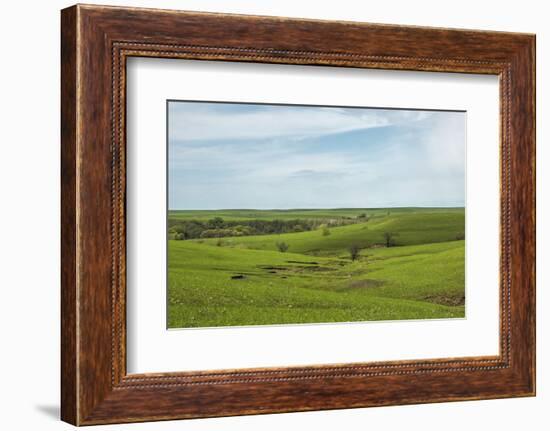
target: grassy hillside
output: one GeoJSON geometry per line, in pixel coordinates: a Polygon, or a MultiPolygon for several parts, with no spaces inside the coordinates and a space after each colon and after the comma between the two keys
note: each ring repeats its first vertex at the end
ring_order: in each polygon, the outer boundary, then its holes
{"type": "Polygon", "coordinates": [[[464,240],[456,240],[464,231],[464,209],[427,209],[403,208],[387,210],[344,209],[332,210],[270,211],[246,210],[170,212],[169,217],[193,219],[218,217],[251,218],[282,218],[315,217],[324,218],[353,217],[368,212],[369,221],[331,228],[328,236],[322,229],[295,233],[192,240],[170,240],[168,258],[168,327],[197,327],[351,321],[388,320],[464,317],[464,240]],[[396,233],[395,247],[381,247],[384,232],[396,233]],[[361,246],[358,260],[352,261],[347,250],[352,243],[361,246]],[[285,242],[290,246],[287,252],[278,252],[275,242],[285,242]]]}
{"type": "MultiPolygon", "coordinates": [[[[434,212],[406,212],[398,213],[392,212],[388,215],[381,215],[366,222],[337,227],[329,229],[330,234],[325,236],[322,230],[276,235],[260,235],[256,236],[227,238],[222,241],[226,246],[264,250],[277,250],[276,243],[282,241],[288,244],[290,252],[318,255],[332,255],[345,253],[350,244],[354,243],[363,248],[384,244],[384,232],[391,232],[397,234],[394,239],[396,245],[408,245],[432,243],[457,240],[457,236],[464,233],[464,211],[434,212]]],[[[208,244],[218,243],[218,239],[207,239],[202,241],[208,244]]]]}

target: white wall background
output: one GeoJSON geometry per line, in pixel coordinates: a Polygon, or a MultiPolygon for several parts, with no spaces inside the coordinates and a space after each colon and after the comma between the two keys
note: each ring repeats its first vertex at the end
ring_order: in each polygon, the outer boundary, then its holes
{"type": "MultiPolygon", "coordinates": [[[[66,1],[45,1],[4,2],[0,19],[2,58],[0,66],[0,209],[0,327],[2,340],[0,350],[0,427],[9,430],[27,429],[54,430],[70,429],[69,425],[58,422],[59,376],[59,99],[59,10],[71,4],[66,1]]],[[[538,199],[538,396],[533,398],[301,413],[99,427],[95,429],[177,430],[339,429],[352,429],[465,430],[486,427],[503,431],[522,429],[543,430],[550,424],[550,318],[543,313],[550,307],[550,296],[544,291],[550,276],[543,263],[550,258],[550,231],[543,221],[550,218],[550,197],[544,188],[550,181],[549,169],[550,152],[546,144],[550,130],[547,120],[550,116],[550,30],[545,2],[539,0],[497,1],[462,0],[458,2],[390,0],[384,2],[287,0],[190,0],[170,1],[136,0],[111,2],[104,0],[106,4],[359,21],[527,32],[537,33],[538,199]]]]}

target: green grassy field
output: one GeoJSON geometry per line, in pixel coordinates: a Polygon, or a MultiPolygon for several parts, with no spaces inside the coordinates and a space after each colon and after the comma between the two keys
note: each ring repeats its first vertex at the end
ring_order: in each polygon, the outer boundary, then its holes
{"type": "Polygon", "coordinates": [[[172,328],[383,320],[419,319],[464,317],[464,208],[393,208],[379,209],[291,210],[279,211],[241,210],[207,211],[169,211],[169,224],[184,220],[209,220],[217,216],[229,221],[317,219],[328,223],[344,219],[349,224],[292,233],[178,240],[168,240],[168,326],[172,328]],[[356,260],[352,260],[349,249],[353,243],[360,251],[356,260]],[[391,246],[387,248],[384,237],[386,231],[393,234],[391,246]],[[276,244],[283,242],[289,247],[286,252],[279,251],[276,244]],[[357,217],[368,213],[368,222],[357,217]]]}

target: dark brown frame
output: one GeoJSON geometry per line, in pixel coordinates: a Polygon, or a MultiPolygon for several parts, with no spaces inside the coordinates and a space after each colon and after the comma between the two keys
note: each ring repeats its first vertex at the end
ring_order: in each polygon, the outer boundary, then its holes
{"type": "Polygon", "coordinates": [[[77,5],[62,11],[62,95],[62,184],[62,372],[61,419],[76,425],[328,409],[525,396],[535,395],[535,35],[443,29],[157,10],[77,5]],[[127,57],[136,56],[389,69],[493,74],[500,76],[501,136],[501,330],[500,355],[493,357],[446,358],[433,360],[346,364],[300,367],[127,375],[125,361],[125,66],[127,57]]]}

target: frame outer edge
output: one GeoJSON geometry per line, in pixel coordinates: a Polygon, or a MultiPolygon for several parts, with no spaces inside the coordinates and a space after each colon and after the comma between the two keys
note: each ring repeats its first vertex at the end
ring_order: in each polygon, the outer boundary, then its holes
{"type": "Polygon", "coordinates": [[[530,329],[530,342],[531,346],[530,353],[530,388],[529,395],[536,396],[537,387],[536,382],[537,377],[536,348],[537,344],[536,339],[536,242],[537,239],[536,234],[536,35],[532,35],[529,39],[528,44],[528,59],[527,63],[530,67],[530,73],[527,78],[530,90],[528,103],[530,104],[531,114],[531,123],[527,126],[530,131],[529,139],[531,150],[531,156],[529,161],[530,167],[529,177],[532,183],[532,190],[528,197],[531,205],[531,213],[530,222],[532,223],[531,234],[532,238],[531,253],[532,264],[530,270],[532,279],[529,288],[529,293],[531,312],[529,321],[530,329]]]}
{"type": "Polygon", "coordinates": [[[536,42],[536,35],[531,35],[528,39],[525,53],[526,59],[525,64],[528,68],[525,79],[528,90],[526,103],[530,109],[526,121],[527,121],[529,157],[527,161],[529,171],[528,180],[530,184],[529,194],[526,198],[530,212],[528,237],[530,241],[528,259],[530,283],[526,290],[529,297],[529,314],[528,321],[529,329],[528,390],[528,396],[536,396],[537,388],[537,349],[536,316],[537,310],[536,303],[537,245],[537,224],[536,220],[537,216],[536,192],[537,188],[536,168],[537,162],[536,154],[537,148],[536,117],[536,73],[537,67],[536,42]]]}
{"type": "Polygon", "coordinates": [[[514,230],[511,249],[512,317],[512,342],[514,346],[511,352],[511,361],[515,375],[515,381],[521,396],[536,396],[536,300],[535,296],[536,276],[536,200],[535,153],[536,149],[535,126],[535,72],[536,68],[535,35],[526,36],[523,44],[516,49],[511,62],[512,85],[511,94],[512,103],[511,120],[511,138],[513,142],[511,149],[511,175],[510,179],[512,188],[511,221],[514,230]]]}
{"type": "MultiPolygon", "coordinates": [[[[105,20],[102,7],[77,5],[62,11],[62,93],[61,174],[62,208],[62,295],[62,371],[62,419],[74,425],[84,425],[184,418],[315,410],[372,406],[497,398],[534,394],[534,252],[534,154],[535,150],[534,123],[534,81],[522,82],[517,88],[523,103],[514,103],[516,113],[523,108],[533,116],[513,125],[514,142],[524,144],[514,165],[531,169],[524,179],[511,182],[526,187],[515,202],[528,213],[520,237],[526,242],[515,250],[525,251],[528,260],[519,265],[519,270],[527,279],[513,284],[523,287],[514,296],[518,306],[525,305],[514,339],[524,350],[515,355],[513,373],[496,371],[494,378],[507,378],[499,383],[484,373],[470,379],[475,383],[473,389],[425,399],[418,393],[381,402],[377,399],[353,401],[348,382],[342,388],[324,378],[299,385],[243,382],[212,388],[208,385],[197,385],[192,388],[122,388],[117,378],[107,378],[107,365],[114,366],[111,352],[107,353],[107,332],[113,328],[113,321],[104,317],[114,301],[106,296],[106,258],[97,256],[98,245],[104,247],[106,240],[90,234],[96,232],[108,234],[104,222],[107,207],[95,208],[89,202],[96,186],[101,186],[101,197],[106,193],[106,134],[104,130],[95,130],[91,124],[99,118],[107,125],[108,104],[102,93],[106,89],[85,78],[95,72],[100,84],[107,82],[108,64],[92,61],[94,52],[106,60],[111,42],[133,30],[121,23],[150,10],[121,8],[109,10],[105,20]],[[278,404],[268,407],[255,405],[248,395],[255,390],[269,396],[277,396],[278,404]],[[314,397],[307,403],[289,404],[289,390],[311,390],[314,397]],[[168,409],[169,414],[158,414],[149,403],[153,399],[168,409]],[[103,270],[101,282],[89,271],[94,265],[103,270]],[[86,228],[96,219],[101,220],[100,227],[86,228]],[[518,128],[527,132],[520,141],[517,137],[518,128]],[[97,173],[92,170],[93,162],[103,170],[97,173]],[[340,392],[348,397],[342,401],[339,397],[340,392]],[[210,410],[204,410],[212,399],[210,410]],[[247,394],[244,401],[237,397],[247,394]]],[[[534,37],[502,34],[502,55],[515,59],[515,67],[523,73],[521,80],[534,79],[534,37]]],[[[194,34],[173,33],[171,28],[161,30],[159,38],[164,37],[204,41],[194,34]]],[[[361,393],[368,398],[370,389],[362,383],[361,392],[352,394],[356,399],[361,393]]],[[[421,55],[411,70],[424,68],[424,60],[421,55]]],[[[196,15],[172,11],[186,17],[192,21],[196,15]]],[[[281,19],[287,23],[304,24],[301,20],[281,19]]],[[[155,24],[141,20],[141,27],[155,24]]],[[[513,73],[514,89],[517,84],[517,75],[513,73]]],[[[399,62],[392,62],[388,68],[393,69],[399,62]]],[[[279,19],[274,17],[262,17],[267,20],[279,19]]],[[[207,59],[219,58],[216,53],[207,59]]],[[[230,24],[238,19],[233,15],[230,24]]],[[[406,383],[412,379],[400,379],[406,383]]],[[[337,61],[327,60],[330,65],[337,61]]]]}
{"type": "Polygon", "coordinates": [[[78,340],[77,255],[77,227],[78,199],[77,172],[78,72],[78,5],[61,10],[61,175],[61,336],[61,405],[60,412],[61,420],[74,425],[79,424],[78,355],[78,340]]]}
{"type": "Polygon", "coordinates": [[[533,381],[532,390],[532,395],[536,397],[537,389],[537,366],[536,359],[537,355],[536,328],[536,268],[537,264],[536,255],[536,243],[537,239],[536,234],[536,162],[536,135],[536,59],[536,35],[533,35],[531,44],[530,54],[532,61],[532,74],[531,78],[533,83],[533,93],[531,98],[532,110],[532,119],[533,123],[532,130],[533,134],[532,138],[533,152],[531,163],[532,167],[533,189],[532,201],[533,205],[532,216],[534,244],[533,245],[533,265],[532,274],[533,278],[532,297],[533,305],[532,328],[532,340],[533,344],[532,361],[532,377],[533,381]]]}

